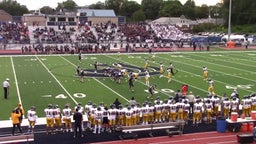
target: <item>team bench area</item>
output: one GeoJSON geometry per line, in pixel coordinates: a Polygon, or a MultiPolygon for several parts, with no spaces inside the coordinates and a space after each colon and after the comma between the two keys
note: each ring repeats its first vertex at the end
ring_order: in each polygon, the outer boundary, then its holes
{"type": "Polygon", "coordinates": [[[160,123],[155,123],[146,125],[142,125],[126,126],[121,126],[117,128],[117,130],[122,132],[122,134],[118,137],[121,139],[131,138],[137,139],[138,137],[138,136],[137,132],[144,131],[149,131],[149,136],[153,137],[153,132],[156,130],[166,130],[167,134],[167,135],[171,137],[174,134],[178,134],[182,135],[183,134],[184,124],[185,126],[185,121],[178,121],[174,122],[170,122],[160,123]]]}
{"type": "Polygon", "coordinates": [[[0,137],[0,144],[9,144],[18,143],[22,143],[22,142],[26,143],[34,141],[34,134],[29,134],[27,135],[22,135],[12,136],[4,137],[0,137]]]}

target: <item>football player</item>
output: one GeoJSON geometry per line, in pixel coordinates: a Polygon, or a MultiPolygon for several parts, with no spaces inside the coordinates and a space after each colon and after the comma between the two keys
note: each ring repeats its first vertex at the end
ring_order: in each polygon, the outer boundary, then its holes
{"type": "Polygon", "coordinates": [[[203,66],[203,75],[204,81],[207,81],[208,79],[208,70],[206,66],[203,66]]]}
{"type": "Polygon", "coordinates": [[[72,132],[72,122],[71,124],[72,111],[69,106],[69,104],[66,104],[63,110],[62,109],[63,115],[63,119],[65,126],[66,133],[67,132],[72,132]]]}
{"type": "Polygon", "coordinates": [[[99,106],[95,112],[95,122],[94,129],[93,133],[97,133],[97,131],[99,135],[100,134],[102,126],[103,112],[99,106]]]}
{"type": "Polygon", "coordinates": [[[208,83],[209,81],[209,85],[208,89],[209,95],[215,95],[214,86],[214,81],[212,79],[209,79],[208,83]]]}
{"type": "Polygon", "coordinates": [[[223,109],[223,115],[226,119],[227,118],[229,117],[230,109],[230,105],[231,103],[229,99],[227,98],[226,97],[222,103],[223,107],[222,105],[223,109]]]}
{"type": "Polygon", "coordinates": [[[149,64],[149,60],[147,59],[146,58],[145,63],[144,69],[145,71],[148,70],[149,64]]]}
{"type": "Polygon", "coordinates": [[[61,122],[62,118],[61,111],[58,105],[55,105],[53,108],[54,119],[55,127],[57,132],[62,132],[63,131],[62,124],[62,120],[61,122]]]}
{"type": "Polygon", "coordinates": [[[194,126],[195,124],[198,125],[201,121],[202,109],[202,105],[200,104],[200,100],[196,100],[196,104],[195,102],[194,107],[193,122],[194,126]]]}
{"type": "Polygon", "coordinates": [[[37,117],[35,109],[35,106],[32,106],[30,110],[27,111],[28,123],[29,121],[28,132],[30,133],[34,133],[34,129],[37,117]]]}
{"type": "Polygon", "coordinates": [[[51,134],[54,134],[54,118],[53,109],[51,108],[53,108],[52,104],[48,104],[48,107],[44,109],[44,110],[46,117],[46,134],[50,133],[48,132],[51,131],[51,134]]]}
{"type": "Polygon", "coordinates": [[[168,83],[170,83],[172,79],[172,74],[170,69],[167,69],[167,75],[168,83]]]}
{"type": "Polygon", "coordinates": [[[145,71],[145,83],[148,87],[150,84],[149,85],[150,81],[149,83],[150,80],[150,76],[148,71],[145,71]]]}
{"type": "Polygon", "coordinates": [[[110,132],[113,132],[114,131],[116,126],[116,122],[117,110],[114,104],[113,103],[110,107],[109,111],[108,109],[109,116],[109,120],[110,132]]]}
{"type": "Polygon", "coordinates": [[[184,116],[183,118],[184,114],[184,108],[185,104],[181,98],[180,98],[176,104],[177,104],[177,108],[178,114],[177,119],[180,120],[184,120],[184,116]]]}
{"type": "Polygon", "coordinates": [[[213,106],[211,102],[209,101],[211,100],[207,100],[205,103],[204,108],[205,106],[204,110],[205,108],[206,116],[206,123],[209,123],[207,124],[212,123],[212,118],[213,106]]]}
{"type": "Polygon", "coordinates": [[[164,66],[161,62],[159,68],[159,74],[160,74],[159,78],[163,77],[164,70],[164,66]]]}
{"type": "Polygon", "coordinates": [[[170,110],[169,114],[170,113],[169,115],[170,121],[171,122],[177,121],[176,120],[177,115],[176,117],[177,111],[177,105],[175,100],[173,99],[172,98],[170,105],[169,103],[170,110]]]}

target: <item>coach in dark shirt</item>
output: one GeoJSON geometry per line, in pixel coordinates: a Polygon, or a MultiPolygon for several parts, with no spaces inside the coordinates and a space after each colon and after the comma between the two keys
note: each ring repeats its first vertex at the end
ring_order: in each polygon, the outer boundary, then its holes
{"type": "Polygon", "coordinates": [[[82,137],[83,137],[82,132],[82,127],[83,115],[79,112],[77,111],[79,110],[77,107],[76,111],[73,116],[74,124],[74,138],[79,137],[77,136],[82,137]]]}

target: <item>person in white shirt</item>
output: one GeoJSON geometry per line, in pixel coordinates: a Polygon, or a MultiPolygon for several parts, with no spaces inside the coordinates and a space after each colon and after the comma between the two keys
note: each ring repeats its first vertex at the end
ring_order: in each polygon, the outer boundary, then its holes
{"type": "Polygon", "coordinates": [[[27,111],[27,116],[29,124],[28,128],[28,132],[30,133],[34,133],[34,129],[37,117],[35,109],[35,106],[32,106],[30,110],[27,111]]]}
{"type": "Polygon", "coordinates": [[[9,82],[9,78],[6,78],[6,79],[3,83],[4,95],[4,97],[6,100],[9,94],[9,90],[10,86],[9,82]]]}

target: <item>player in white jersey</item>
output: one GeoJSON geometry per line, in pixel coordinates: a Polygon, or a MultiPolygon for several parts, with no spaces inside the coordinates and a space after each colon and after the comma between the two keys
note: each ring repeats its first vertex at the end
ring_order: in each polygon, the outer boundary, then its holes
{"type": "Polygon", "coordinates": [[[154,113],[155,109],[151,102],[149,102],[148,107],[148,123],[150,123],[150,124],[154,123],[154,113]]]}
{"type": "Polygon", "coordinates": [[[161,124],[162,120],[161,118],[162,116],[162,109],[163,107],[161,103],[159,102],[161,101],[157,101],[155,105],[155,122],[158,123],[160,122],[161,124]]]}
{"type": "Polygon", "coordinates": [[[196,100],[196,103],[194,105],[194,109],[193,120],[193,124],[199,124],[201,120],[202,110],[202,105],[201,105],[199,100],[196,100]]]}
{"type": "Polygon", "coordinates": [[[147,125],[148,123],[148,116],[149,112],[148,107],[146,104],[145,102],[141,108],[142,116],[142,123],[143,125],[147,125]]]}
{"type": "Polygon", "coordinates": [[[172,122],[176,121],[177,115],[177,105],[174,99],[173,99],[171,103],[169,104],[170,110],[170,115],[169,113],[170,119],[171,123],[172,122]]]}
{"type": "Polygon", "coordinates": [[[222,109],[223,115],[225,118],[228,118],[229,116],[231,105],[231,101],[227,98],[225,98],[222,103],[223,111],[222,109]]]}
{"type": "Polygon", "coordinates": [[[95,112],[95,122],[94,129],[93,133],[98,133],[96,132],[100,133],[101,132],[103,117],[103,112],[99,106],[95,112]]]}
{"type": "Polygon", "coordinates": [[[235,97],[233,97],[231,101],[231,112],[237,112],[238,114],[239,110],[239,99],[235,97]]]}
{"type": "Polygon", "coordinates": [[[185,104],[184,107],[184,117],[183,115],[185,123],[188,124],[188,121],[190,109],[190,105],[187,99],[186,101],[185,99],[184,104],[185,104]]]}
{"type": "Polygon", "coordinates": [[[114,104],[112,106],[111,104],[109,111],[108,109],[109,119],[110,132],[114,131],[116,126],[116,122],[117,110],[114,104]]]}
{"type": "Polygon", "coordinates": [[[181,97],[177,103],[176,102],[178,114],[177,119],[180,120],[184,120],[184,116],[183,118],[184,114],[184,108],[185,104],[182,100],[181,97]]]}
{"type": "Polygon", "coordinates": [[[125,124],[125,110],[122,105],[119,105],[119,109],[117,111],[118,115],[117,113],[117,125],[120,126],[124,126],[125,124]]]}
{"type": "Polygon", "coordinates": [[[85,112],[84,110],[85,114],[85,116],[86,114],[88,118],[87,127],[87,128],[91,129],[91,122],[90,117],[91,119],[90,114],[90,110],[92,107],[92,102],[90,101],[89,100],[85,106],[85,112]]]}
{"type": "Polygon", "coordinates": [[[30,110],[27,111],[27,116],[29,124],[28,128],[28,132],[30,133],[34,133],[34,129],[37,117],[35,109],[35,106],[32,106],[30,110]]]}
{"type": "Polygon", "coordinates": [[[94,103],[90,109],[89,112],[90,117],[89,120],[90,120],[89,123],[90,124],[89,128],[93,129],[95,124],[95,113],[97,109],[97,105],[94,103]]]}
{"type": "Polygon", "coordinates": [[[207,124],[212,123],[212,118],[213,106],[211,102],[209,101],[211,100],[207,100],[204,105],[205,112],[206,116],[206,123],[209,123],[207,124]]]}
{"type": "Polygon", "coordinates": [[[166,101],[165,99],[162,105],[162,118],[163,122],[165,122],[169,121],[169,112],[170,108],[168,102],[167,98],[166,101]]]}
{"type": "Polygon", "coordinates": [[[145,84],[148,86],[150,86],[150,76],[148,71],[145,71],[145,84]]]}
{"type": "Polygon", "coordinates": [[[47,108],[44,109],[44,110],[46,117],[46,134],[50,133],[49,132],[50,130],[53,135],[54,133],[54,116],[52,106],[53,108],[52,104],[49,104],[47,108]]]}
{"type": "Polygon", "coordinates": [[[130,106],[128,106],[126,111],[125,112],[125,122],[126,120],[125,125],[128,126],[132,126],[132,122],[131,117],[132,117],[133,109],[132,111],[130,106]]]}
{"type": "Polygon", "coordinates": [[[252,106],[251,107],[252,111],[256,111],[256,94],[252,94],[251,96],[252,106]]]}
{"type": "Polygon", "coordinates": [[[209,84],[208,91],[209,95],[215,95],[214,85],[214,81],[210,79],[209,78],[209,82],[208,80],[209,84]]]}
{"type": "Polygon", "coordinates": [[[217,118],[219,113],[220,99],[217,95],[214,95],[211,100],[213,105],[213,112],[215,115],[217,120],[217,118]]]}
{"type": "Polygon", "coordinates": [[[63,114],[63,118],[62,116],[65,126],[66,133],[67,132],[72,132],[72,124],[71,119],[72,115],[72,111],[69,106],[69,104],[66,104],[63,110],[62,109],[63,114]]]}
{"type": "Polygon", "coordinates": [[[62,124],[62,116],[61,111],[58,105],[55,105],[53,109],[54,117],[54,119],[56,131],[61,132],[63,131],[62,124]]]}
{"type": "Polygon", "coordinates": [[[208,70],[206,66],[203,66],[203,75],[204,81],[207,81],[208,79],[208,70]]]}

